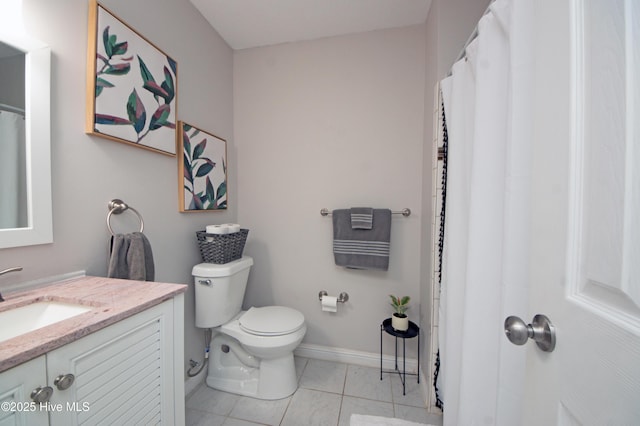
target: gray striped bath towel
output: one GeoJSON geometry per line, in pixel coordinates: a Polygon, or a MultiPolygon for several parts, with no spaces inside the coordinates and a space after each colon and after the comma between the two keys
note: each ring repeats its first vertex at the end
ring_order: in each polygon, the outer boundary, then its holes
{"type": "Polygon", "coordinates": [[[373,226],[371,230],[361,229],[353,229],[351,225],[351,209],[339,209],[332,212],[333,228],[333,250],[336,265],[349,268],[360,269],[388,270],[390,248],[391,214],[390,209],[373,209],[373,226]]]}

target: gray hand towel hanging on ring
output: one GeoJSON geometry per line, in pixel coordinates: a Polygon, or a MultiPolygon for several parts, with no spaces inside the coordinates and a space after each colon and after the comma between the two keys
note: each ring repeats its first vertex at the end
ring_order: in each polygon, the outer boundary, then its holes
{"type": "Polygon", "coordinates": [[[154,281],[155,277],[155,270],[151,246],[148,240],[144,234],[140,232],[135,232],[130,234],[117,234],[111,237],[110,254],[107,277],[112,278],[118,278],[147,281],[154,281]]]}

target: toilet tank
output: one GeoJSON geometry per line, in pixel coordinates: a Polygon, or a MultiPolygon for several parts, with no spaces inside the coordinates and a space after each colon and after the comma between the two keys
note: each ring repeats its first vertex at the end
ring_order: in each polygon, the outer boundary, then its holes
{"type": "Polygon", "coordinates": [[[223,264],[202,263],[194,266],[192,270],[195,287],[195,305],[196,309],[195,326],[201,328],[212,328],[226,323],[241,311],[242,304],[250,269],[253,264],[253,258],[246,256],[238,260],[223,264]]]}

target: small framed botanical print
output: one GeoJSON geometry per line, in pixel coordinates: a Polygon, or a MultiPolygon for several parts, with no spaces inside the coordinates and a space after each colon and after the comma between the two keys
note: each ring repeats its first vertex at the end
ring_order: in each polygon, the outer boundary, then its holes
{"type": "Polygon", "coordinates": [[[227,208],[227,174],[226,141],[212,134],[180,120],[178,126],[180,151],[183,157],[182,161],[179,161],[179,178],[180,182],[179,203],[181,212],[223,210],[227,208]]]}

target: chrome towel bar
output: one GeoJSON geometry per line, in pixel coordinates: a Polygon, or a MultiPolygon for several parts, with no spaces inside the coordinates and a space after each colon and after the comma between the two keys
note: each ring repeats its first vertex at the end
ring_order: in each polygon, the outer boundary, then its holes
{"type": "MultiPolygon", "coordinates": [[[[392,211],[392,214],[401,214],[405,217],[407,217],[411,215],[411,211],[409,208],[405,208],[400,211],[392,211]]],[[[331,216],[331,212],[330,210],[326,208],[322,208],[320,212],[321,216],[331,216]]]]}

